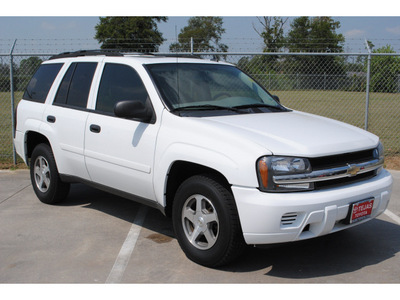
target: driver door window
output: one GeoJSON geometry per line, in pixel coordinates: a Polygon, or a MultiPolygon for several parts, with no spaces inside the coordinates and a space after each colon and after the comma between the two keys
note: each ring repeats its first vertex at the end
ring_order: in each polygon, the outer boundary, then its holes
{"type": "Polygon", "coordinates": [[[114,107],[117,102],[124,100],[138,100],[145,103],[148,97],[148,95],[143,83],[136,71],[129,66],[119,64],[107,63],[104,68],[102,77],[99,88],[96,105],[96,111],[102,112],[107,114],[114,115],[114,107]]]}

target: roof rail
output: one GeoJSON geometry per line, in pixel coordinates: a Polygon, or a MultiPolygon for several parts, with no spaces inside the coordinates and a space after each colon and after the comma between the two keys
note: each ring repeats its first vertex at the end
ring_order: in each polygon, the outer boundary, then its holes
{"type": "Polygon", "coordinates": [[[107,56],[123,56],[123,54],[117,51],[113,50],[78,50],[80,51],[68,52],[64,52],[53,56],[49,58],[49,60],[53,59],[62,58],[74,57],[85,56],[98,56],[102,55],[107,56]]]}
{"type": "Polygon", "coordinates": [[[176,53],[178,54],[170,53],[153,53],[151,54],[155,56],[168,57],[185,58],[194,58],[201,59],[201,57],[200,55],[196,55],[191,53],[186,54],[184,53],[176,53]]]}

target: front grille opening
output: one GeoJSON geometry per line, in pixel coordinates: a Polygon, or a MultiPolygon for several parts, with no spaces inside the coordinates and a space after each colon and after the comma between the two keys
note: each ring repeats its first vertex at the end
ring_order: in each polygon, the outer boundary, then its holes
{"type": "Polygon", "coordinates": [[[348,164],[352,164],[370,161],[374,159],[374,148],[369,150],[361,151],[330,156],[320,157],[314,158],[310,158],[310,162],[314,171],[319,170],[327,169],[336,167],[345,166],[348,164]]]}

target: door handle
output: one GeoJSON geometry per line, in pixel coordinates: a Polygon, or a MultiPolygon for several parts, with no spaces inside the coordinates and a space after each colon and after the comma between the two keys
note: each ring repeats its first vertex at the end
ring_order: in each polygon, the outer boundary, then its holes
{"type": "Polygon", "coordinates": [[[102,128],[98,125],[92,124],[90,126],[90,131],[94,133],[100,133],[101,129],[102,128]]]}
{"type": "Polygon", "coordinates": [[[56,119],[56,117],[51,115],[48,115],[47,117],[47,121],[50,123],[55,123],[56,119]]]}

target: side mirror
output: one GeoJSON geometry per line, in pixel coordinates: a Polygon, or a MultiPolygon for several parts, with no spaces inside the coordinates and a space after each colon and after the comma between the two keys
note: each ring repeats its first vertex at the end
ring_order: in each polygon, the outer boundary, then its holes
{"type": "Polygon", "coordinates": [[[117,117],[129,119],[133,119],[137,120],[141,122],[150,122],[153,116],[153,114],[152,110],[145,106],[142,102],[134,100],[126,100],[118,102],[117,102],[114,107],[114,113],[117,117]]]}
{"type": "Polygon", "coordinates": [[[273,99],[277,102],[280,103],[280,100],[278,96],[276,95],[272,95],[273,99]]]}

